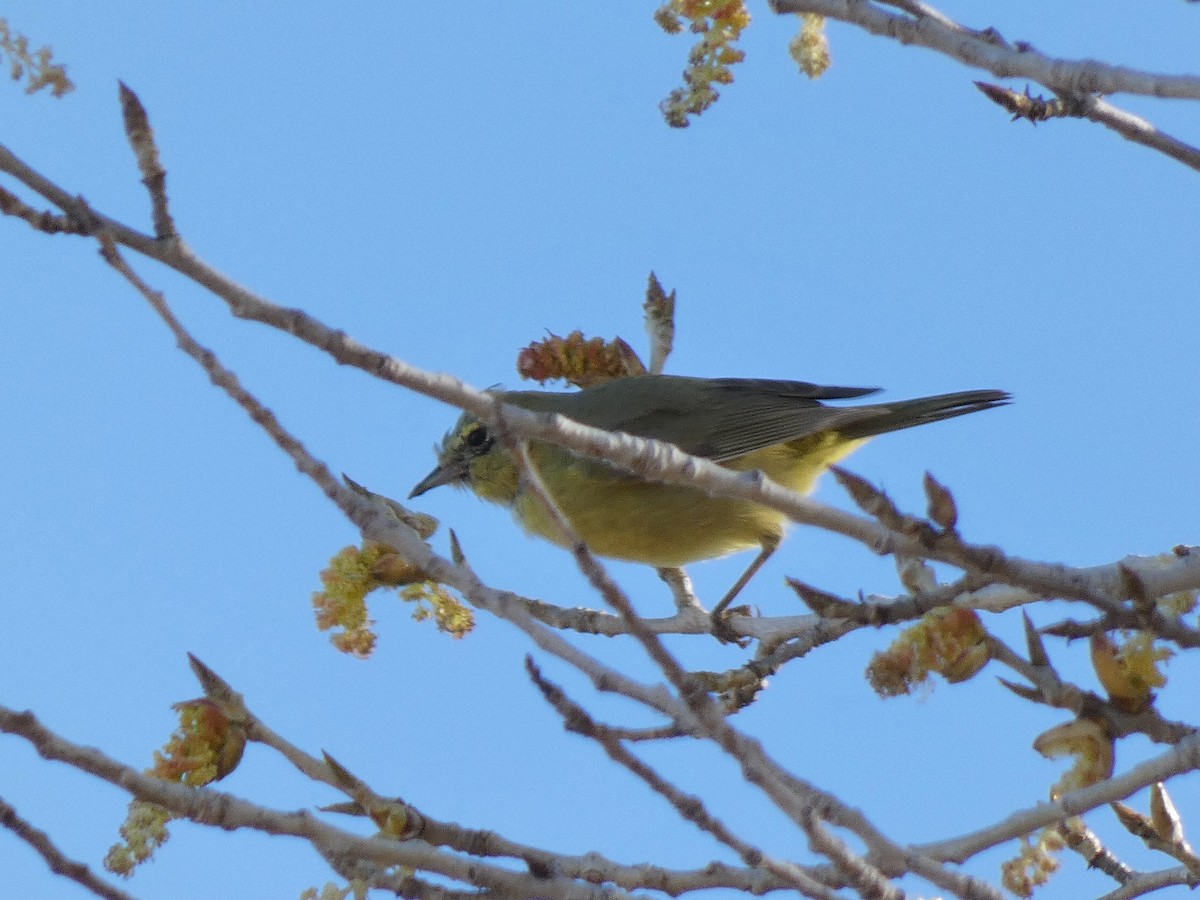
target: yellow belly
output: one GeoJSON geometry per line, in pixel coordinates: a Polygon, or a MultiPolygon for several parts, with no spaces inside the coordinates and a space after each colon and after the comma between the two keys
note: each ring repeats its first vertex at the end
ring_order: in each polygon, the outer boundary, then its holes
{"type": "MultiPolygon", "coordinates": [[[[529,455],[560,507],[582,539],[599,555],[660,566],[676,566],[777,542],[782,538],[788,519],[780,513],[749,501],[713,497],[695,488],[642,481],[598,462],[584,459],[551,445],[532,444],[529,455]]],[[[723,463],[726,467],[738,471],[761,470],[776,482],[802,494],[811,491],[819,475],[831,464],[846,456],[866,441],[848,440],[831,431],[789,443],[777,445],[723,463]]],[[[513,503],[514,515],[529,532],[561,544],[565,543],[540,502],[524,491],[518,491],[513,503]]]]}

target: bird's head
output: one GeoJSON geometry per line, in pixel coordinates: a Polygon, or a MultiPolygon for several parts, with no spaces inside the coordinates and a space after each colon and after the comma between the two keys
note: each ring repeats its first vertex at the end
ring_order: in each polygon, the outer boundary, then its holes
{"type": "Polygon", "coordinates": [[[436,487],[449,484],[458,487],[467,487],[481,498],[510,506],[515,500],[518,490],[518,478],[516,468],[510,454],[494,437],[486,424],[470,414],[463,414],[435,450],[439,464],[411,490],[409,498],[415,498],[436,487]]]}

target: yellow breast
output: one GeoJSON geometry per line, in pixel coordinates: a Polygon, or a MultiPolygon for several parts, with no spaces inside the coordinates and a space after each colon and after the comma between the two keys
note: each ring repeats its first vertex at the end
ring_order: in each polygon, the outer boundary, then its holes
{"type": "MultiPolygon", "coordinates": [[[[561,510],[567,515],[579,536],[599,555],[660,566],[678,566],[780,541],[788,521],[782,514],[749,501],[713,497],[695,488],[646,482],[554,446],[534,443],[530,445],[530,457],[561,510]]],[[[823,470],[861,445],[864,440],[847,440],[832,431],[768,448],[723,463],[736,471],[760,470],[785,487],[807,494],[823,470]]],[[[529,532],[561,544],[565,542],[540,502],[516,483],[514,470],[512,479],[492,479],[493,486],[502,487],[491,496],[475,487],[482,497],[511,505],[517,519],[529,532]]]]}

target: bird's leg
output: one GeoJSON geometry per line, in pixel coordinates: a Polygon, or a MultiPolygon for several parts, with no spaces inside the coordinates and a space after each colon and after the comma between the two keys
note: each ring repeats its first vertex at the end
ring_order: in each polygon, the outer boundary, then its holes
{"type": "Polygon", "coordinates": [[[712,610],[710,614],[715,636],[724,642],[743,643],[729,627],[726,620],[727,609],[732,602],[778,548],[780,542],[778,538],[763,540],[760,552],[712,610]]]}

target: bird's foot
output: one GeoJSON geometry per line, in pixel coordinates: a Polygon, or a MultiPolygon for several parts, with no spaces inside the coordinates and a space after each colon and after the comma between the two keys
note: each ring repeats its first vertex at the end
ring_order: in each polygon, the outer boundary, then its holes
{"type": "Polygon", "coordinates": [[[738,634],[731,626],[730,622],[731,616],[748,617],[753,615],[757,612],[752,606],[745,605],[726,609],[719,606],[709,615],[713,634],[721,643],[732,644],[745,648],[750,642],[750,638],[738,634]]]}

